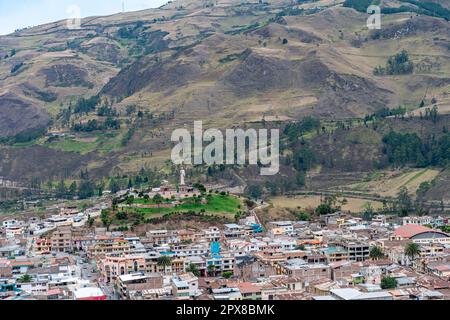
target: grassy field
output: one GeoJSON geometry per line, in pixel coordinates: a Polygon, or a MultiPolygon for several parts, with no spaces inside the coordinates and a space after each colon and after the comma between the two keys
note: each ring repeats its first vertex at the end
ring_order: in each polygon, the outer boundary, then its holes
{"type": "Polygon", "coordinates": [[[63,138],[59,140],[44,144],[44,146],[55,149],[67,152],[74,152],[82,154],[86,154],[95,151],[106,154],[112,151],[119,149],[121,145],[122,134],[112,133],[98,133],[92,135],[86,136],[76,137],[78,138],[69,137],[63,138]]]}
{"type": "MultiPolygon", "coordinates": [[[[160,215],[176,212],[183,212],[194,211],[199,212],[203,211],[210,214],[222,214],[227,216],[234,215],[240,210],[242,205],[240,199],[234,196],[213,195],[207,198],[208,203],[204,204],[195,202],[193,198],[187,198],[182,200],[183,203],[173,208],[139,208],[133,207],[125,209],[128,211],[138,212],[149,216],[160,215]]],[[[152,199],[148,200],[142,199],[135,199],[134,204],[156,204],[152,199]]]]}
{"type": "MultiPolygon", "coordinates": [[[[275,207],[293,209],[299,208],[304,209],[310,208],[314,209],[320,204],[321,200],[320,196],[299,196],[291,197],[281,196],[270,199],[270,201],[275,207]]],[[[374,209],[382,208],[382,203],[377,201],[371,201],[363,199],[351,198],[346,197],[348,203],[341,208],[345,211],[348,211],[353,213],[357,213],[362,212],[367,204],[369,202],[374,209]]]]}
{"type": "Polygon", "coordinates": [[[68,138],[63,140],[52,142],[46,145],[47,147],[67,152],[74,152],[82,154],[86,154],[95,150],[96,149],[98,144],[94,141],[95,142],[88,142],[76,141],[76,140],[72,138],[68,138]]]}

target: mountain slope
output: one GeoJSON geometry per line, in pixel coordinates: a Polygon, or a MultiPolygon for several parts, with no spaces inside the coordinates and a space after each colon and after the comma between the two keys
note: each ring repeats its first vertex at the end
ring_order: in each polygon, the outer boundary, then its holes
{"type": "MultiPolygon", "coordinates": [[[[67,30],[65,20],[19,31],[0,39],[0,138],[10,143],[20,133],[30,137],[26,145],[2,146],[10,156],[1,158],[0,175],[26,179],[49,174],[44,170],[26,170],[18,174],[8,169],[18,156],[25,157],[24,161],[34,161],[32,157],[27,158],[26,150],[35,150],[53,156],[56,149],[61,154],[52,165],[55,177],[65,174],[74,175],[86,165],[95,177],[138,171],[143,166],[160,165],[170,157],[170,134],[173,129],[192,125],[193,120],[203,120],[206,126],[230,127],[262,120],[297,120],[311,114],[327,121],[363,117],[385,107],[393,108],[403,104],[408,110],[429,107],[433,98],[442,112],[448,112],[450,85],[450,24],[441,18],[403,12],[396,14],[383,15],[383,29],[369,31],[366,26],[367,14],[341,6],[343,1],[271,1],[267,3],[220,0],[216,1],[175,1],[161,8],[102,17],[84,18],[80,30],[67,30]],[[384,66],[389,57],[406,49],[416,67],[414,73],[406,75],[376,76],[372,73],[377,66],[384,66]],[[121,126],[85,132],[73,130],[76,124],[80,128],[93,120],[104,123],[108,117],[117,118],[121,126]],[[98,96],[99,100],[91,109],[75,112],[81,99],[98,96]],[[52,137],[40,137],[42,127],[49,129],[52,137]],[[99,112],[101,107],[111,108],[115,112],[103,113],[99,112]],[[85,161],[66,164],[73,157],[85,161]],[[14,152],[14,148],[25,150],[23,154],[14,152]],[[138,117],[137,111],[141,111],[145,118],[138,117]]],[[[383,5],[395,7],[402,4],[398,1],[383,1],[383,5]]]]}

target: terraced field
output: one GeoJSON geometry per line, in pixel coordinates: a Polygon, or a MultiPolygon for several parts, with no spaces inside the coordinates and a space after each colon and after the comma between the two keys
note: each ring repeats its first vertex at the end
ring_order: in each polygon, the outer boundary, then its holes
{"type": "Polygon", "coordinates": [[[370,180],[350,185],[343,188],[343,190],[353,191],[382,196],[385,197],[395,197],[402,187],[406,188],[410,194],[415,195],[416,190],[417,190],[422,182],[431,182],[439,175],[440,171],[433,169],[408,169],[404,171],[392,171],[381,173],[371,177],[368,177],[370,180]]]}

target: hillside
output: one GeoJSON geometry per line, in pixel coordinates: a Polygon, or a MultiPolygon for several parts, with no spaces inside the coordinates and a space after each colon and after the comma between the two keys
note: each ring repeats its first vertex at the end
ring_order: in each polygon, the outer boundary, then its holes
{"type": "MultiPolygon", "coordinates": [[[[371,31],[366,27],[367,14],[341,4],[345,1],[305,1],[273,0],[267,2],[220,0],[216,1],[175,1],[157,9],[84,19],[79,30],[66,29],[66,20],[22,30],[0,38],[0,176],[23,182],[69,179],[77,179],[81,170],[88,170],[91,177],[98,180],[117,175],[134,175],[143,167],[162,167],[170,157],[170,135],[173,129],[192,125],[194,120],[203,120],[206,126],[224,128],[264,121],[280,124],[313,115],[333,127],[340,121],[365,117],[386,108],[403,107],[417,117],[435,104],[441,116],[450,113],[450,24],[445,19],[448,1],[432,1],[445,11],[420,8],[410,1],[382,1],[382,8],[403,8],[383,15],[383,29],[371,31]],[[405,49],[415,67],[409,74],[374,74],[374,70],[405,49]]],[[[321,170],[310,186],[323,186],[322,180],[339,185],[349,172],[368,172],[378,170],[376,164],[384,163],[382,137],[390,130],[386,128],[374,135],[366,127],[356,127],[349,132],[333,131],[333,139],[326,133],[312,139],[321,170]],[[331,174],[343,174],[334,179],[331,174]]],[[[408,130],[419,133],[422,125],[412,122],[408,130]]],[[[442,117],[436,131],[449,124],[448,117],[442,117]]],[[[247,181],[252,181],[252,172],[237,172],[247,181]]],[[[288,177],[291,169],[286,165],[284,173],[288,177]]],[[[443,186],[437,188],[441,199],[443,186]]]]}

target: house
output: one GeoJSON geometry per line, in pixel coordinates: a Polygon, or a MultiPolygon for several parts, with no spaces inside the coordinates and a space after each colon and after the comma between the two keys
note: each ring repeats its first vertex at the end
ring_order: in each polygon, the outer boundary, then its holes
{"type": "Polygon", "coordinates": [[[426,225],[430,225],[434,223],[434,219],[432,217],[428,216],[411,216],[406,217],[403,217],[402,219],[403,225],[419,225],[423,226],[426,225]]]}
{"type": "Polygon", "coordinates": [[[293,222],[289,221],[275,221],[269,223],[269,232],[271,232],[275,235],[280,234],[289,234],[293,232],[294,231],[294,227],[293,222]]]}
{"type": "Polygon", "coordinates": [[[235,224],[226,224],[223,232],[225,237],[228,238],[242,238],[248,236],[252,233],[251,228],[247,228],[243,226],[235,224]]]}
{"type": "Polygon", "coordinates": [[[300,259],[293,259],[278,264],[280,273],[292,277],[298,277],[308,282],[319,279],[324,278],[331,279],[331,268],[329,265],[321,264],[308,264],[304,261],[300,259]]]}
{"type": "Polygon", "coordinates": [[[321,251],[327,258],[327,262],[330,263],[341,261],[345,261],[349,260],[349,252],[342,247],[336,246],[331,246],[321,250],[321,251]]]}
{"type": "Polygon", "coordinates": [[[341,247],[346,251],[348,252],[348,258],[350,261],[354,261],[358,262],[360,261],[364,261],[369,258],[370,252],[370,247],[368,242],[358,241],[346,239],[340,239],[342,240],[338,240],[336,244],[341,247]]]}
{"type": "Polygon", "coordinates": [[[200,295],[201,293],[199,289],[199,285],[198,278],[191,273],[188,273],[177,276],[172,277],[172,294],[175,298],[180,299],[187,299],[195,297],[200,295]]]}
{"type": "Polygon", "coordinates": [[[261,287],[253,283],[249,282],[241,282],[237,284],[237,288],[238,288],[242,296],[242,300],[251,300],[255,301],[263,299],[262,298],[262,292],[261,287]]]}
{"type": "Polygon", "coordinates": [[[221,288],[219,289],[212,289],[212,293],[214,300],[232,301],[241,300],[243,299],[242,295],[238,288],[221,288]]]}
{"type": "Polygon", "coordinates": [[[12,267],[10,262],[8,261],[10,260],[1,260],[0,258],[0,278],[7,278],[12,277],[12,267]]]}
{"type": "Polygon", "coordinates": [[[442,262],[436,262],[428,264],[426,268],[427,268],[427,272],[435,275],[439,277],[448,281],[450,281],[450,263],[449,261],[446,261],[442,262]]]}
{"type": "Polygon", "coordinates": [[[336,282],[332,281],[328,279],[321,279],[310,282],[308,285],[308,291],[311,295],[316,296],[327,296],[329,295],[331,290],[339,287],[336,282]]]}
{"type": "Polygon", "coordinates": [[[361,267],[362,266],[360,262],[343,261],[340,261],[331,263],[330,264],[332,275],[332,280],[334,281],[345,280],[349,282],[353,280],[352,275],[357,273],[360,271],[361,267]]]}
{"type": "Polygon", "coordinates": [[[363,292],[357,289],[353,288],[340,288],[336,289],[330,289],[330,295],[337,300],[393,300],[393,296],[389,292],[385,291],[371,292],[363,292]]]}
{"type": "Polygon", "coordinates": [[[23,227],[19,225],[12,225],[10,226],[5,228],[5,232],[6,238],[13,238],[22,236],[22,235],[24,232],[24,227],[23,227]]]}
{"type": "Polygon", "coordinates": [[[104,258],[99,260],[98,265],[99,270],[100,274],[105,282],[115,282],[118,276],[135,273],[142,272],[146,272],[146,260],[144,255],[140,254],[134,255],[130,255],[125,254],[118,256],[106,255],[104,258]]]}
{"type": "Polygon", "coordinates": [[[37,239],[35,242],[35,250],[37,254],[43,255],[50,254],[52,250],[52,241],[49,239],[45,239],[45,238],[43,239],[37,239]]]}
{"type": "Polygon", "coordinates": [[[147,274],[143,273],[131,273],[133,274],[122,275],[118,277],[116,285],[119,296],[122,299],[136,299],[139,297],[151,297],[155,299],[164,295],[170,293],[164,289],[164,284],[163,275],[156,273],[151,273],[147,274]]]}
{"type": "Polygon", "coordinates": [[[51,248],[52,252],[64,252],[68,253],[73,251],[72,235],[72,231],[70,227],[61,227],[53,232],[51,238],[50,237],[51,243],[51,248]]]}
{"type": "Polygon", "coordinates": [[[96,287],[87,287],[83,288],[75,289],[74,294],[74,300],[81,300],[96,301],[105,300],[108,298],[107,297],[100,288],[96,287]]]}
{"type": "Polygon", "coordinates": [[[2,222],[2,227],[4,228],[8,228],[16,226],[21,226],[23,222],[15,219],[9,219],[11,220],[6,220],[2,222]]]}

